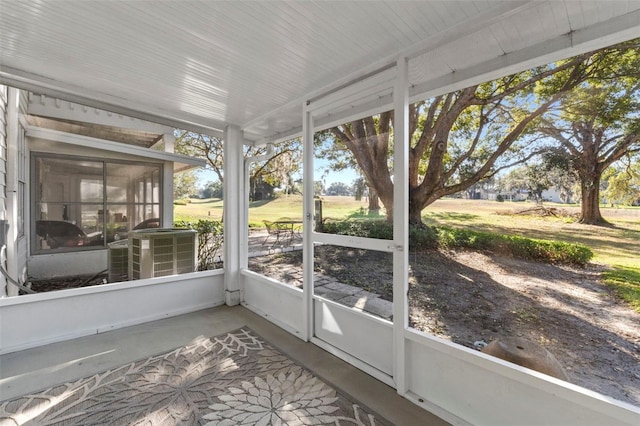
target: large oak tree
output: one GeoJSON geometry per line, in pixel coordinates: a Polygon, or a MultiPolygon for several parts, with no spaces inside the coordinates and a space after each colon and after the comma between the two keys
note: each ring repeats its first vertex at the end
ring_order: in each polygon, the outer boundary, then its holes
{"type": "MultiPolygon", "coordinates": [[[[302,157],[301,143],[299,139],[293,139],[274,146],[272,155],[265,161],[258,163],[249,171],[250,193],[250,198],[254,199],[257,186],[266,184],[271,187],[277,187],[284,186],[286,191],[290,190],[293,185],[291,176],[300,169],[302,157]]],[[[219,138],[197,133],[182,130],[176,132],[176,152],[183,154],[205,159],[207,160],[207,167],[214,172],[220,182],[224,182],[223,161],[223,140],[219,138]]],[[[263,147],[244,146],[244,158],[258,156],[266,153],[267,149],[263,147]]]]}
{"type": "Polygon", "coordinates": [[[624,157],[640,150],[640,43],[635,41],[636,48],[619,50],[605,58],[600,65],[603,72],[600,76],[588,79],[571,91],[563,95],[557,107],[550,110],[542,118],[539,132],[551,138],[559,145],[556,150],[558,157],[564,158],[568,168],[574,172],[579,179],[581,190],[581,213],[580,222],[587,224],[600,224],[607,223],[600,213],[600,183],[603,173],[610,165],[624,157]]]}
{"type": "MultiPolygon", "coordinates": [[[[572,58],[460,90],[410,105],[409,110],[410,149],[409,154],[409,222],[420,226],[422,210],[441,197],[462,191],[477,182],[493,175],[500,170],[526,160],[534,155],[537,144],[533,143],[535,126],[543,114],[562,99],[564,95],[589,79],[605,78],[607,66],[625,51],[634,47],[627,44],[583,54],[572,58]]],[[[393,185],[391,164],[393,153],[392,130],[393,112],[386,112],[375,116],[353,121],[330,129],[338,150],[342,147],[349,150],[366,179],[377,193],[386,209],[388,221],[393,217],[393,185]]]]}

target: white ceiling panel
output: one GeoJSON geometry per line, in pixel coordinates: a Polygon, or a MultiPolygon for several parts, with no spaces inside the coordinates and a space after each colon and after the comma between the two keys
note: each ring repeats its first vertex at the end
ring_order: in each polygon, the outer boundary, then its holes
{"type": "Polygon", "coordinates": [[[571,55],[600,44],[640,36],[640,1],[366,1],[108,1],[43,1],[23,2],[0,0],[0,81],[36,91],[177,126],[211,132],[222,131],[228,125],[240,126],[251,141],[279,137],[300,129],[302,102],[340,87],[389,64],[401,55],[410,57],[410,80],[415,90],[427,94],[450,89],[473,80],[474,76],[493,76],[561,54],[571,55]]]}

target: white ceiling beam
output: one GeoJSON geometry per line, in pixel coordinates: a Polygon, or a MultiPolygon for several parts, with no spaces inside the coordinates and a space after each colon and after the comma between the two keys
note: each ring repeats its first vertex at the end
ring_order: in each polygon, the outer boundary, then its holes
{"type": "Polygon", "coordinates": [[[359,80],[339,91],[330,94],[315,101],[311,101],[307,102],[308,110],[315,116],[329,113],[343,108],[347,108],[361,100],[379,94],[382,96],[392,89],[394,80],[395,67],[389,67],[381,72],[363,79],[359,80]]]}
{"type": "Polygon", "coordinates": [[[9,86],[67,101],[143,120],[217,137],[221,137],[225,134],[223,130],[228,124],[214,120],[204,123],[196,117],[185,113],[169,113],[107,94],[94,92],[90,90],[26,72],[9,67],[3,66],[0,70],[0,83],[9,86]]]}
{"type": "Polygon", "coordinates": [[[359,119],[382,113],[393,109],[393,93],[388,93],[378,98],[368,101],[337,112],[325,115],[314,119],[314,131],[318,131],[337,126],[359,119]]]}
{"type": "Polygon", "coordinates": [[[68,120],[80,122],[120,128],[158,134],[173,133],[173,127],[114,113],[96,108],[92,108],[79,104],[54,98],[44,95],[36,95],[30,93],[28,99],[28,114],[50,118],[68,120]]]}
{"type": "Polygon", "coordinates": [[[206,160],[163,151],[144,148],[80,135],[72,134],[55,130],[36,127],[32,126],[25,128],[27,137],[46,140],[96,149],[108,151],[160,161],[165,161],[192,166],[201,167],[206,167],[206,160]]]}
{"type": "Polygon", "coordinates": [[[277,144],[289,141],[293,139],[302,137],[302,126],[298,126],[290,129],[286,131],[276,133],[272,135],[267,137],[263,137],[259,138],[252,142],[247,144],[253,146],[263,146],[269,144],[277,144]]]}
{"type": "Polygon", "coordinates": [[[581,29],[572,32],[517,51],[508,53],[499,57],[465,69],[457,70],[449,74],[411,87],[410,103],[423,100],[511,74],[549,63],[632,39],[640,36],[640,9],[624,15],[581,29]]]}

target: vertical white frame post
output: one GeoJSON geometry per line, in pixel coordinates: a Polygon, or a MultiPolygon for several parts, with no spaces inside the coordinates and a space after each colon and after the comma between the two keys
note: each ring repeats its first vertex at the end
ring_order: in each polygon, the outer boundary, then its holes
{"type": "Polygon", "coordinates": [[[313,309],[314,275],[313,267],[314,263],[314,257],[313,234],[315,205],[314,200],[314,134],[312,113],[308,109],[306,103],[303,107],[303,219],[303,312],[304,321],[302,337],[305,341],[309,341],[313,336],[314,313],[313,309]]]}
{"type": "Polygon", "coordinates": [[[165,152],[174,153],[175,151],[175,141],[176,139],[174,134],[172,133],[166,133],[164,134],[163,135],[164,146],[164,150],[165,152]]]}
{"type": "MultiPolygon", "coordinates": [[[[163,204],[162,208],[163,214],[163,227],[168,228],[173,227],[174,219],[173,191],[174,171],[174,164],[171,162],[165,162],[163,169],[163,178],[162,182],[163,188],[163,204]]],[[[165,152],[174,153],[175,137],[173,134],[163,134],[164,144],[164,148],[165,152]]]]}
{"type": "Polygon", "coordinates": [[[163,165],[162,176],[162,227],[167,228],[173,227],[174,210],[173,203],[173,189],[174,167],[173,162],[166,161],[163,165]]]}
{"type": "Polygon", "coordinates": [[[235,126],[228,126],[225,130],[223,145],[224,163],[224,181],[223,192],[224,196],[223,207],[224,235],[224,269],[225,301],[228,306],[234,306],[240,304],[241,300],[240,287],[240,241],[242,233],[240,227],[244,220],[245,215],[239,214],[246,206],[242,199],[244,167],[243,158],[243,140],[241,130],[235,126]]]}
{"type": "MultiPolygon", "coordinates": [[[[170,162],[165,162],[163,169],[163,176],[162,183],[163,189],[162,202],[163,222],[162,227],[169,228],[173,227],[174,218],[173,195],[174,163],[170,162]]],[[[164,147],[164,151],[167,152],[173,153],[175,148],[175,137],[172,132],[163,134],[164,147]]]]}
{"type": "MultiPolygon", "coordinates": [[[[17,156],[19,132],[20,132],[19,114],[20,92],[18,89],[7,87],[7,107],[6,116],[7,120],[6,135],[6,196],[5,215],[3,218],[7,220],[10,225],[8,230],[5,250],[0,253],[0,260],[6,268],[7,271],[12,278],[17,280],[18,274],[18,263],[17,259],[18,251],[17,242],[19,237],[17,224],[18,214],[18,161],[17,156]]],[[[17,296],[19,292],[18,288],[12,285],[8,285],[4,276],[0,277],[1,286],[0,297],[11,296],[17,296]]],[[[24,227],[28,227],[27,222],[24,227]]]]}
{"type": "Polygon", "coordinates": [[[409,99],[408,64],[408,58],[398,58],[396,69],[397,75],[393,92],[394,110],[394,185],[393,218],[394,249],[393,256],[393,340],[394,344],[393,357],[393,377],[398,394],[404,395],[408,391],[406,368],[405,339],[404,335],[408,325],[408,303],[407,299],[408,285],[408,253],[409,249],[408,232],[409,223],[408,219],[409,195],[408,191],[409,121],[408,113],[409,99]]]}

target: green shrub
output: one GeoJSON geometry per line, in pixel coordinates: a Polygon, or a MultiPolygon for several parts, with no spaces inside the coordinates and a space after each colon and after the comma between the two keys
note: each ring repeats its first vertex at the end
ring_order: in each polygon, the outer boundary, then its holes
{"type": "Polygon", "coordinates": [[[175,199],[173,203],[174,205],[178,205],[182,206],[186,205],[190,203],[190,200],[182,199],[175,199]]]}
{"type": "MultiPolygon", "coordinates": [[[[466,229],[426,226],[426,227],[409,227],[409,238],[410,250],[415,251],[440,248],[447,249],[464,248],[482,251],[489,251],[511,255],[521,258],[556,263],[584,265],[593,257],[592,251],[584,245],[557,241],[542,240],[510,235],[506,235],[475,231],[466,229]]],[[[333,221],[326,220],[323,226],[324,232],[336,234],[389,240],[393,239],[393,226],[385,221],[375,220],[355,220],[333,221]]]]}
{"type": "Polygon", "coordinates": [[[222,222],[215,220],[200,220],[192,222],[182,220],[174,222],[175,228],[192,229],[198,231],[198,271],[213,269],[216,263],[220,262],[218,252],[223,243],[223,226],[222,222]]]}
{"type": "Polygon", "coordinates": [[[337,221],[329,219],[325,219],[323,222],[323,232],[327,233],[352,236],[391,240],[393,239],[393,225],[383,220],[347,220],[337,221]]]}
{"type": "Polygon", "coordinates": [[[413,251],[419,251],[431,249],[437,249],[439,246],[439,234],[438,229],[434,226],[426,226],[425,228],[411,227],[409,229],[409,248],[413,251]]]}

